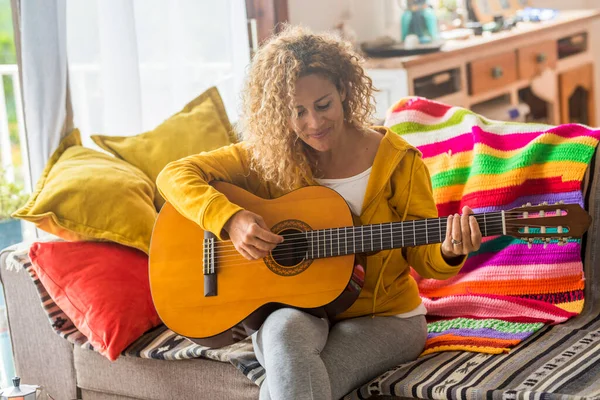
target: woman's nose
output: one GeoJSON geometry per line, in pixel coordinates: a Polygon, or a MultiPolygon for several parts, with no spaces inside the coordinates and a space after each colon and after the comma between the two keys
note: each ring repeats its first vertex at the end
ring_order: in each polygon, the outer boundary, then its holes
{"type": "Polygon", "coordinates": [[[308,113],[307,124],[310,129],[318,129],[321,127],[322,123],[321,124],[322,119],[320,115],[316,112],[313,111],[308,113]]]}

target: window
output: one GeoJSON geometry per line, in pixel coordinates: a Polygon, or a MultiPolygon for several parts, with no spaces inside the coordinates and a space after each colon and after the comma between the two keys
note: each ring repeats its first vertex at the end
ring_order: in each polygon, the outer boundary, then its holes
{"type": "MultiPolygon", "coordinates": [[[[13,36],[12,17],[10,0],[0,0],[0,147],[0,157],[1,161],[0,176],[0,248],[4,248],[10,245],[20,242],[23,238],[22,225],[20,221],[9,218],[10,213],[24,202],[26,184],[20,142],[22,123],[20,104],[17,100],[19,91],[19,80],[13,36]]],[[[0,387],[6,387],[15,373],[7,321],[5,302],[1,285],[0,286],[0,387]]]]}

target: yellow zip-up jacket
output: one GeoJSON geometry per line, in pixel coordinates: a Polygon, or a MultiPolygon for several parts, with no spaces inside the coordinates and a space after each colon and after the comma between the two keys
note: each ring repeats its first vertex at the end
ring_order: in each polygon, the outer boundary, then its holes
{"type": "MultiPolygon", "coordinates": [[[[264,181],[249,166],[250,156],[246,145],[242,142],[224,147],[213,151],[187,157],[167,165],[156,179],[159,192],[183,215],[219,237],[225,224],[234,214],[242,209],[208,184],[214,180],[229,182],[263,198],[276,198],[286,194],[272,183],[264,181]]],[[[374,129],[384,135],[375,158],[366,191],[360,220],[362,224],[371,224],[437,217],[437,210],[433,200],[430,176],[418,150],[410,145],[398,135],[383,127],[374,127],[374,129]]],[[[369,315],[388,316],[412,311],[421,303],[416,282],[409,273],[409,264],[424,278],[446,279],[456,274],[462,267],[465,257],[459,265],[449,265],[442,256],[440,243],[409,248],[386,250],[367,257],[365,282],[359,297],[349,309],[337,317],[341,319],[369,315]]]]}

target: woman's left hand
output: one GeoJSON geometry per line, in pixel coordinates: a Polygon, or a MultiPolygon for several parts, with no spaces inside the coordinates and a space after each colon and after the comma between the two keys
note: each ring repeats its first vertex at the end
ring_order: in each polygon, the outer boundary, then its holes
{"type": "Polygon", "coordinates": [[[468,254],[479,249],[481,244],[481,240],[482,236],[476,218],[471,216],[473,212],[468,206],[464,206],[462,210],[462,215],[456,214],[448,216],[447,223],[446,237],[441,247],[442,254],[447,261],[451,261],[454,258],[468,254]]]}

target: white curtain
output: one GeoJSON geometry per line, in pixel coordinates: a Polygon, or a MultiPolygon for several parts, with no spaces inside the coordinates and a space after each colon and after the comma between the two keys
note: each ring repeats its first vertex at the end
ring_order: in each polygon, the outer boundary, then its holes
{"type": "Polygon", "coordinates": [[[231,121],[237,120],[239,93],[249,59],[249,49],[246,25],[245,0],[87,0],[83,1],[70,1],[66,3],[67,47],[70,91],[73,105],[74,125],[81,129],[85,145],[91,145],[88,136],[95,133],[113,135],[133,135],[152,129],[211,86],[216,85],[222,97],[231,121]]]}
{"type": "Polygon", "coordinates": [[[27,148],[31,180],[34,185],[61,138],[71,127],[71,102],[73,109],[74,126],[81,129],[85,145],[92,146],[89,134],[134,135],[153,128],[212,85],[218,86],[230,119],[235,123],[239,110],[239,94],[249,59],[245,0],[94,0],[78,1],[52,0],[12,1],[20,7],[19,18],[20,34],[17,38],[20,49],[20,69],[23,86],[23,104],[25,113],[27,148]]]}
{"type": "Polygon", "coordinates": [[[26,131],[26,152],[24,161],[29,160],[29,178],[34,185],[41,174],[49,157],[58,144],[67,124],[67,81],[65,11],[65,0],[44,1],[42,0],[13,2],[20,7],[18,23],[21,29],[16,38],[19,42],[20,54],[20,69],[23,91],[23,103],[26,131]]]}

